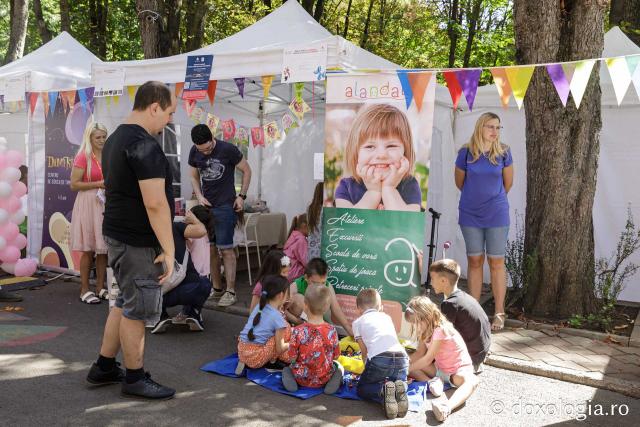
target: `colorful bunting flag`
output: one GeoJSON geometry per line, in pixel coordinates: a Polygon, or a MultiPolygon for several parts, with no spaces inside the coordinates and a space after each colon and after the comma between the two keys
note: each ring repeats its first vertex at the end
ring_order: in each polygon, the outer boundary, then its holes
{"type": "Polygon", "coordinates": [[[450,71],[444,71],[443,75],[451,97],[454,109],[457,109],[458,107],[459,100],[462,94],[462,89],[458,81],[456,76],[456,72],[450,71]]]}
{"type": "Polygon", "coordinates": [[[29,109],[31,114],[33,114],[34,111],[36,106],[39,95],[37,92],[31,92],[29,95],[29,109]]]}
{"type": "Polygon", "coordinates": [[[185,111],[190,118],[192,112],[196,105],[196,101],[194,100],[183,100],[183,106],[185,111]]]}
{"type": "Polygon", "coordinates": [[[291,129],[299,127],[298,126],[298,125],[294,118],[293,118],[291,114],[287,113],[285,113],[282,117],[281,119],[282,127],[285,132],[287,132],[291,129]]]}
{"type": "Polygon", "coordinates": [[[207,93],[208,98],[209,100],[210,106],[213,106],[214,102],[216,89],[217,85],[217,80],[210,80],[208,84],[207,93]]]}
{"type": "Polygon", "coordinates": [[[175,84],[174,93],[176,97],[176,98],[180,98],[184,87],[184,82],[178,82],[175,84]]]}
{"type": "Polygon", "coordinates": [[[66,91],[62,92],[63,96],[67,98],[69,104],[69,108],[72,109],[73,108],[75,104],[76,94],[76,90],[68,90],[70,91],[66,91]]]}
{"type": "Polygon", "coordinates": [[[618,106],[620,105],[626,93],[631,82],[631,73],[630,75],[628,64],[625,57],[616,57],[612,58],[607,58],[605,62],[609,71],[618,106]]]}
{"type": "Polygon", "coordinates": [[[236,140],[238,144],[248,144],[249,140],[249,132],[247,128],[246,127],[240,126],[237,131],[235,137],[236,140]]]}
{"type": "Polygon", "coordinates": [[[264,138],[267,144],[271,144],[273,142],[277,140],[281,137],[281,134],[276,121],[271,122],[264,125],[264,138]]]}
{"type": "Polygon", "coordinates": [[[252,143],[254,147],[261,146],[265,147],[265,138],[264,131],[263,127],[255,127],[251,128],[251,135],[252,143]]]}
{"type": "Polygon", "coordinates": [[[239,95],[242,97],[240,98],[244,98],[245,81],[245,77],[240,77],[242,78],[234,78],[234,80],[238,89],[239,95]]]}
{"type": "Polygon", "coordinates": [[[477,92],[478,84],[481,73],[481,69],[464,69],[457,72],[457,80],[460,85],[465,96],[466,101],[470,111],[472,111],[475,98],[477,92]]]}
{"type": "MultiPolygon", "coordinates": [[[[550,77],[563,106],[566,107],[566,105],[570,91],[570,80],[565,72],[565,68],[560,64],[550,64],[545,67],[550,77]]],[[[574,68],[575,67],[571,67],[569,70],[572,76],[574,68]]]]}
{"type": "Polygon", "coordinates": [[[490,68],[491,73],[498,92],[501,100],[502,108],[507,109],[509,105],[509,101],[512,93],[512,91],[506,72],[505,68],[490,68]]]}
{"type": "Polygon", "coordinates": [[[521,109],[527,89],[536,66],[515,66],[505,68],[505,72],[510,85],[515,100],[518,106],[518,109],[521,109]]]}
{"type": "Polygon", "coordinates": [[[41,92],[40,94],[43,102],[45,117],[47,117],[49,113],[49,100],[48,93],[46,92],[41,92]]]}
{"type": "MultiPolygon", "coordinates": [[[[135,99],[135,95],[139,86],[131,85],[133,86],[127,86],[127,91],[130,101],[133,103],[135,99]]],[[[178,95],[175,96],[178,97],[178,95]]]]}
{"type": "Polygon", "coordinates": [[[266,98],[269,96],[270,88],[271,88],[274,76],[270,75],[271,76],[263,76],[261,77],[263,88],[263,97],[266,98]]]}
{"type": "Polygon", "coordinates": [[[56,105],[57,104],[58,92],[54,91],[50,91],[49,93],[48,91],[49,104],[50,112],[52,115],[55,111],[56,105]]]}
{"type": "Polygon", "coordinates": [[[224,141],[228,141],[232,140],[235,135],[236,131],[235,121],[232,119],[231,119],[220,122],[222,130],[223,138],[224,141]]]}
{"type": "Polygon", "coordinates": [[[640,54],[636,54],[638,55],[634,55],[626,56],[626,60],[629,70],[629,75],[633,75],[640,64],[640,54]]]}
{"type": "MultiPolygon", "coordinates": [[[[294,84],[294,89],[295,99],[302,102],[303,98],[304,82],[297,82],[295,83],[294,84]]],[[[325,82],[326,84],[326,79],[325,82]]]]}
{"type": "Polygon", "coordinates": [[[397,73],[404,94],[406,106],[407,110],[409,108],[413,99],[413,95],[411,86],[409,80],[408,76],[408,72],[404,70],[398,70],[397,73]]]}
{"type": "Polygon", "coordinates": [[[594,59],[577,62],[575,68],[570,84],[570,89],[577,109],[578,109],[590,78],[596,60],[594,59]]]}
{"type": "Polygon", "coordinates": [[[87,103],[88,99],[87,96],[86,89],[78,89],[77,92],[81,106],[85,111],[87,107],[87,103]]]}
{"type": "Polygon", "coordinates": [[[304,114],[308,112],[311,109],[307,103],[303,100],[299,101],[296,99],[294,99],[289,106],[289,108],[294,115],[296,116],[299,121],[302,121],[304,117],[304,114]]]}
{"type": "Polygon", "coordinates": [[[213,135],[215,135],[217,130],[220,119],[216,116],[210,113],[207,113],[207,121],[206,123],[213,135]]]}
{"type": "Polygon", "coordinates": [[[195,106],[192,110],[190,115],[189,116],[194,123],[199,124],[203,122],[205,118],[205,111],[202,107],[198,106],[195,106]]]}
{"type": "Polygon", "coordinates": [[[408,73],[408,81],[412,91],[413,97],[415,100],[416,106],[418,111],[420,111],[422,107],[423,100],[425,93],[430,81],[432,74],[431,72],[417,72],[413,73],[408,73]]]}
{"type": "Polygon", "coordinates": [[[635,70],[631,77],[634,87],[639,98],[640,96],[640,65],[638,65],[635,69],[635,70]]]}

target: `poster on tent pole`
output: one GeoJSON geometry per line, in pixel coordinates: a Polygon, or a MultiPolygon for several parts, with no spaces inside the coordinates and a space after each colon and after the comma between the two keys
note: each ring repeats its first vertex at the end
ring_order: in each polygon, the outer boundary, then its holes
{"type": "Polygon", "coordinates": [[[51,100],[48,110],[45,114],[45,172],[42,241],[42,247],[40,255],[40,262],[47,266],[77,271],[81,253],[72,251],[70,239],[71,217],[76,194],[70,188],[70,177],[74,158],[82,142],[84,130],[91,117],[93,106],[93,88],[78,89],[73,105],[69,102],[64,107],[61,96],[47,98],[51,100]]]}
{"type": "Polygon", "coordinates": [[[355,298],[360,290],[373,287],[381,294],[385,311],[393,318],[397,331],[401,331],[404,308],[411,297],[422,293],[418,254],[424,245],[425,229],[425,215],[435,94],[435,79],[430,72],[384,72],[372,74],[330,74],[327,79],[325,129],[324,175],[325,200],[337,208],[324,208],[321,252],[329,267],[328,281],[334,288],[346,317],[352,320],[356,317],[355,298]]]}
{"type": "Polygon", "coordinates": [[[187,65],[182,97],[183,100],[197,100],[204,99],[207,95],[207,93],[213,60],[213,55],[196,55],[196,56],[187,56],[187,65]]]}

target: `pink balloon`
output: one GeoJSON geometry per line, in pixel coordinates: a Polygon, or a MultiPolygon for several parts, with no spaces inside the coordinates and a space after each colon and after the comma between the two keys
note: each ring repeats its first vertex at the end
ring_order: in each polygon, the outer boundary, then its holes
{"type": "Polygon", "coordinates": [[[19,229],[17,225],[13,223],[9,222],[0,227],[0,235],[4,238],[6,242],[11,242],[16,238],[19,233],[19,229]]]}
{"type": "Polygon", "coordinates": [[[14,150],[10,150],[6,152],[5,151],[4,155],[8,166],[18,168],[23,164],[24,157],[22,153],[18,151],[14,150]]]}
{"type": "Polygon", "coordinates": [[[27,188],[24,183],[23,183],[19,181],[17,182],[16,182],[12,185],[13,195],[18,198],[19,198],[27,194],[27,188]]]}
{"type": "Polygon", "coordinates": [[[0,153],[0,170],[4,169],[7,165],[7,160],[5,156],[5,153],[0,153]]]}
{"type": "Polygon", "coordinates": [[[1,268],[6,272],[10,274],[14,274],[15,268],[15,263],[11,263],[3,262],[5,263],[0,264],[0,268],[1,268]]]}
{"type": "Polygon", "coordinates": [[[0,258],[3,262],[12,263],[16,262],[20,257],[20,250],[17,248],[13,246],[7,246],[6,248],[1,251],[0,252],[0,258]]]}
{"type": "Polygon", "coordinates": [[[25,236],[21,234],[18,234],[9,244],[9,246],[13,246],[21,250],[25,248],[27,244],[27,240],[25,236]]]}
{"type": "Polygon", "coordinates": [[[37,268],[37,263],[32,259],[20,259],[15,263],[14,274],[16,276],[32,276],[35,272],[37,268]]]}
{"type": "Polygon", "coordinates": [[[10,196],[9,198],[5,199],[0,199],[0,209],[2,209],[6,210],[9,214],[13,214],[19,210],[22,206],[20,199],[14,196],[10,196]]]}

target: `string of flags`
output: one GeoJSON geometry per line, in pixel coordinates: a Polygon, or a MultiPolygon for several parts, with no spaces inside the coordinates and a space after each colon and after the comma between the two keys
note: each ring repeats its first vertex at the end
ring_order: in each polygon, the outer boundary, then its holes
{"type": "MultiPolygon", "coordinates": [[[[62,91],[36,92],[27,92],[25,95],[25,102],[30,114],[32,115],[36,107],[39,100],[42,102],[45,117],[50,114],[54,114],[59,103],[66,113],[75,106],[76,102],[80,104],[81,108],[85,109],[89,108],[89,100],[93,98],[94,87],[62,91]]],[[[17,101],[15,112],[22,107],[22,101],[17,101]]]]}

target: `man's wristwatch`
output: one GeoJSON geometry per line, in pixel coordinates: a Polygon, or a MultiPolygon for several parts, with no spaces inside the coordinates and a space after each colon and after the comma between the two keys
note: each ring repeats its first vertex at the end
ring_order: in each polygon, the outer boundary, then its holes
{"type": "Polygon", "coordinates": [[[238,193],[240,194],[236,195],[244,200],[246,200],[247,196],[246,194],[238,193]]]}

